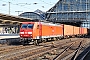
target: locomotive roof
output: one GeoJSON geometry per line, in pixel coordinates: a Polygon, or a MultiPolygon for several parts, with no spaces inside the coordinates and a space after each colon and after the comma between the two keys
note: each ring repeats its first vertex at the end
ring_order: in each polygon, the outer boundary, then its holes
{"type": "MultiPolygon", "coordinates": [[[[61,24],[52,23],[48,22],[40,22],[41,24],[45,25],[56,26],[60,26],[61,24]]],[[[33,23],[31,24],[38,23],[39,25],[39,22],[26,22],[22,22],[22,24],[26,24],[33,23]]]]}

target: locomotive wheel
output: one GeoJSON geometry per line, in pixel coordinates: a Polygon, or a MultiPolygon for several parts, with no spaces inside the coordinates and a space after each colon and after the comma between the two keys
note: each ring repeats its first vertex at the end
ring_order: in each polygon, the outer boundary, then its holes
{"type": "Polygon", "coordinates": [[[46,43],[47,42],[46,39],[43,39],[43,42],[46,43]]]}
{"type": "Polygon", "coordinates": [[[22,45],[25,46],[25,41],[22,41],[22,45]]]}
{"type": "Polygon", "coordinates": [[[38,40],[34,40],[34,45],[37,45],[35,46],[39,45],[39,44],[38,40]]]}
{"type": "Polygon", "coordinates": [[[48,42],[48,38],[46,38],[46,42],[48,42]]]}

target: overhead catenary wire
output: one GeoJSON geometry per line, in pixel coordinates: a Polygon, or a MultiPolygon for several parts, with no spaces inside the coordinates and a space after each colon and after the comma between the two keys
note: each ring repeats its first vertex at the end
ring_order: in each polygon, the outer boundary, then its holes
{"type": "MultiPolygon", "coordinates": [[[[1,1],[5,3],[6,3],[7,6],[9,5],[7,5],[10,1],[11,9],[10,13],[11,12],[15,12],[17,10],[13,10],[12,7],[13,6],[17,7],[16,6],[20,9],[19,10],[19,11],[23,11],[24,12],[23,10],[27,10],[25,11],[31,10],[35,10],[36,8],[30,8],[30,6],[41,6],[41,10],[43,8],[44,9],[47,7],[45,5],[50,5],[50,6],[54,4],[55,3],[50,3],[52,2],[48,3],[42,0],[40,0],[39,4],[38,2],[31,3],[25,2],[26,3],[22,2],[20,2],[16,3],[12,1],[16,1],[17,0],[12,0],[8,1],[4,0],[0,0],[1,1]],[[45,4],[43,5],[42,6],[43,3],[45,4]],[[20,7],[21,8],[19,8],[19,7],[20,7]]],[[[39,8],[37,8],[37,9],[38,9],[39,8]]],[[[3,11],[3,10],[2,9],[2,11],[3,11]]]]}
{"type": "MultiPolygon", "coordinates": [[[[32,8],[28,8],[23,5],[17,4],[13,4],[15,3],[10,2],[10,4],[22,7],[23,8],[30,9],[32,8]]],[[[2,0],[0,0],[0,1],[4,2],[9,3],[9,2],[2,0]]],[[[31,4],[27,4],[25,5],[29,5],[31,4]]]]}
{"type": "MultiPolygon", "coordinates": [[[[13,5],[15,5],[20,6],[24,8],[30,9],[32,8],[23,7],[26,5],[31,5],[31,3],[21,3],[15,4],[11,2],[9,2],[13,5]]],[[[52,3],[48,3],[42,0],[39,0],[42,2],[49,5],[53,5],[53,3],[51,4],[52,3]]],[[[8,1],[0,0],[0,1],[4,2],[9,3],[8,1]]],[[[35,4],[34,2],[33,4],[35,4]]],[[[39,4],[41,4],[40,2],[39,4]]],[[[37,2],[37,4],[38,4],[38,3],[37,2]]],[[[44,7],[45,7],[45,6],[44,5],[44,7]]]]}
{"type": "Polygon", "coordinates": [[[51,3],[48,3],[42,0],[39,0],[46,4],[51,5],[53,5],[53,3],[49,2],[51,3]]]}
{"type": "MultiPolygon", "coordinates": [[[[27,5],[31,5],[32,4],[36,5],[37,4],[42,4],[40,3],[19,3],[13,4],[15,3],[10,2],[12,5],[14,5],[22,7],[22,8],[31,9],[31,8],[24,7],[27,5]]],[[[8,2],[3,0],[0,0],[1,1],[8,3],[10,3],[8,2]]],[[[41,6],[42,8],[46,6],[41,6]]]]}

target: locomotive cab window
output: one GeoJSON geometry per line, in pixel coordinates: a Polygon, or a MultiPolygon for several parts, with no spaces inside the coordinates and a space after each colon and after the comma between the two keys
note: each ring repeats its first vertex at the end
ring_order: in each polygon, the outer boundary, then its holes
{"type": "Polygon", "coordinates": [[[28,24],[27,27],[28,28],[32,29],[33,28],[33,24],[28,24]]]}
{"type": "Polygon", "coordinates": [[[24,28],[28,28],[32,29],[33,28],[33,24],[22,24],[22,26],[20,27],[24,28]]]}
{"type": "Polygon", "coordinates": [[[27,24],[23,24],[22,23],[21,28],[27,28],[27,24]]]}

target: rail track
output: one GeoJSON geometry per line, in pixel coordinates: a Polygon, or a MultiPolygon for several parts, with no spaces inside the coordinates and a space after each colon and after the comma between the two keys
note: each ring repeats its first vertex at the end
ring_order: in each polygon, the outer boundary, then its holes
{"type": "MultiPolygon", "coordinates": [[[[1,53],[6,52],[7,52],[15,50],[25,49],[26,48],[31,48],[29,47],[33,48],[31,47],[35,45],[31,45],[23,46],[21,45],[17,46],[13,45],[15,46],[11,45],[10,46],[6,45],[0,45],[0,53],[3,52],[1,53]]],[[[40,44],[43,46],[47,46],[51,45],[51,42],[47,42],[49,43],[47,43],[42,44],[44,43],[40,44]]],[[[57,41],[54,41],[54,42],[58,44],[57,41]]],[[[68,42],[69,42],[69,38],[68,40],[65,41],[68,42]]],[[[63,41],[62,40],[62,42],[63,42],[63,41]]]]}
{"type": "Polygon", "coordinates": [[[33,59],[36,58],[37,59],[38,56],[41,56],[44,55],[44,58],[43,59],[47,59],[48,58],[48,60],[58,60],[61,59],[61,56],[63,54],[63,52],[66,52],[68,49],[70,49],[71,47],[74,43],[78,43],[79,41],[74,41],[63,45],[63,44],[60,44],[55,46],[55,45],[53,47],[55,47],[55,48],[52,48],[47,51],[43,52],[42,53],[40,52],[40,54],[36,54],[27,58],[24,58],[24,60],[30,60],[30,59],[33,59]],[[53,57],[50,57],[51,55],[56,55],[56,57],[54,58],[53,57]],[[45,56],[44,54],[51,54],[49,56],[45,56]],[[62,48],[65,48],[65,49],[62,49],[62,48]],[[60,51],[57,51],[57,50],[60,50],[60,51]],[[56,46],[58,46],[57,48],[56,46]],[[62,50],[60,50],[61,48],[62,50]],[[60,53],[60,54],[57,54],[60,53]],[[61,53],[62,53],[62,54],[61,53]],[[59,56],[58,56],[59,55],[59,56]],[[58,57],[57,57],[58,56],[58,57]]]}
{"type": "MultiPolygon", "coordinates": [[[[40,46],[33,46],[35,45],[27,46],[17,46],[5,48],[2,48],[0,51],[0,60],[26,60],[41,59],[50,59],[48,60],[58,59],[55,57],[59,56],[58,57],[60,56],[59,60],[60,59],[66,59],[67,57],[66,56],[71,53],[74,52],[75,52],[78,50],[76,50],[77,48],[82,46],[83,47],[86,41],[82,39],[78,38],[79,39],[75,38],[77,39],[72,39],[64,40],[60,41],[62,40],[56,41],[53,42],[55,43],[49,42],[45,43],[41,43],[40,46]],[[80,43],[82,40],[82,44],[80,43]]],[[[76,53],[73,53],[72,57],[74,54],[76,53]]]]}
{"type": "Polygon", "coordinates": [[[78,40],[76,44],[76,42],[71,44],[71,45],[68,46],[68,44],[65,49],[61,51],[59,50],[60,51],[59,53],[57,49],[57,53],[59,54],[55,54],[57,55],[53,58],[54,57],[49,58],[49,60],[76,60],[74,59],[78,56],[76,55],[80,55],[79,54],[82,50],[82,49],[86,47],[87,44],[83,42],[85,42],[85,40],[79,42],[78,40]]]}
{"type": "MultiPolygon", "coordinates": [[[[35,55],[28,57],[21,60],[32,60],[35,59],[36,60],[37,59],[38,60],[38,58],[36,57],[43,55],[43,58],[41,58],[41,59],[48,59],[48,60],[60,60],[61,59],[61,60],[66,60],[66,58],[68,58],[68,60],[70,60],[70,58],[69,57],[73,56],[78,50],[82,48],[81,46],[83,46],[84,44],[81,45],[81,42],[86,42],[84,40],[83,41],[74,41],[65,45],[62,45],[62,47],[65,47],[66,48],[61,50],[61,46],[57,48],[52,49],[44,52],[42,52],[42,53],[40,52],[40,54],[35,54],[35,55]],[[77,44],[77,48],[71,49],[73,47],[77,44]],[[56,57],[55,58],[53,58],[56,55],[56,57]],[[58,53],[60,53],[59,55],[58,53]],[[47,54],[46,56],[45,54],[47,54]],[[50,54],[49,56],[48,54],[50,54]],[[68,57],[66,57],[67,55],[68,57]],[[73,45],[75,45],[73,46],[73,45]],[[52,52],[52,51],[54,51],[52,52]],[[51,56],[51,55],[53,55],[51,56]],[[70,56],[70,55],[72,55],[70,56]],[[65,47],[66,46],[66,47],[65,47]],[[59,50],[59,51],[58,51],[59,50]],[[57,52],[58,51],[58,52],[57,52]],[[50,53],[51,52],[51,53],[50,53]],[[71,54],[70,53],[71,53],[71,54]],[[70,54],[70,55],[69,55],[70,54]],[[69,55],[69,56],[68,55],[69,55]],[[58,57],[57,57],[58,56],[58,57]]],[[[85,47],[85,46],[84,46],[85,47]]],[[[40,59],[39,60],[40,60],[40,59]]]]}
{"type": "MultiPolygon", "coordinates": [[[[12,51],[19,50],[27,48],[29,48],[32,47],[30,48],[34,47],[34,45],[28,46],[21,46],[23,45],[15,46],[11,46],[3,45],[5,46],[1,45],[0,48],[0,54],[5,53],[10,51],[11,52],[12,51]]],[[[47,42],[49,43],[44,43],[44,45],[42,44],[40,45],[45,46],[52,45],[50,43],[52,42],[47,42]]],[[[69,40],[66,40],[66,42],[69,42],[69,40]]],[[[63,41],[62,40],[62,42],[63,42],[63,41]]],[[[58,44],[58,43],[57,42],[57,44],[58,44]]]]}

